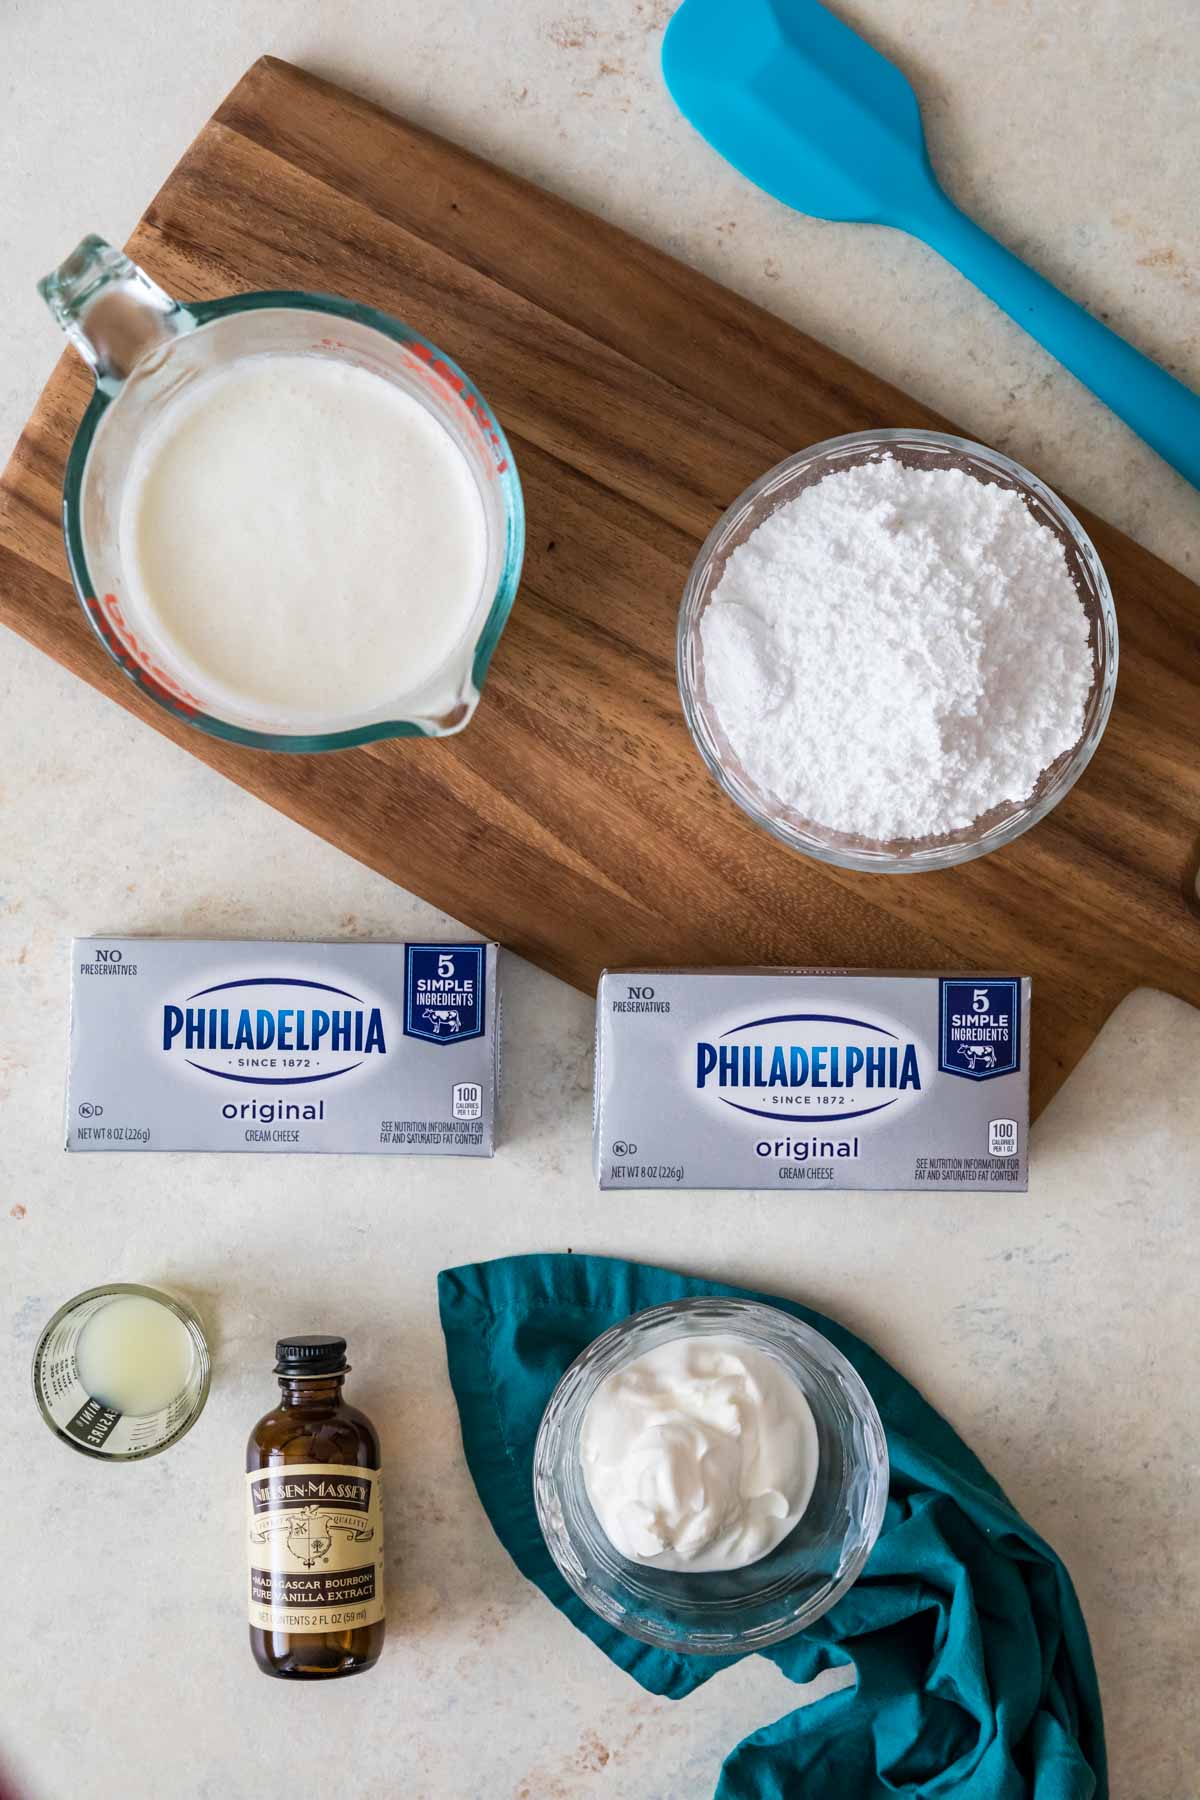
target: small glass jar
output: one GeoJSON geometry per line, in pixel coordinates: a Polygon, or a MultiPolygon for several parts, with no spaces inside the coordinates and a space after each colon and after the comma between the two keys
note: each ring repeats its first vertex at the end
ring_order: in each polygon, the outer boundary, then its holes
{"type": "Polygon", "coordinates": [[[187,1302],[156,1289],[135,1284],[111,1283],[80,1293],[60,1307],[42,1331],[33,1357],[32,1375],[35,1398],[44,1421],[62,1442],[79,1452],[108,1462],[130,1462],[158,1454],[180,1440],[195,1424],[207,1401],[211,1375],[210,1355],[200,1319],[187,1302]],[[139,1414],[118,1413],[87,1390],[80,1377],[75,1353],[86,1324],[105,1307],[124,1296],[148,1300],[171,1312],[187,1331],[193,1350],[191,1370],[182,1387],[168,1404],[152,1412],[139,1414]]]}
{"type": "Polygon", "coordinates": [[[535,1448],[534,1491],[539,1523],[549,1550],[566,1581],[594,1612],[621,1631],[656,1647],[699,1654],[730,1655],[761,1649],[803,1630],[830,1609],[858,1577],[881,1527],[888,1493],[889,1462],[882,1424],[869,1393],[852,1365],[820,1333],[781,1310],[748,1300],[701,1297],[650,1309],[621,1322],[596,1339],[567,1370],[547,1405],[535,1448]],[[626,1559],[608,1541],[587,1495],[580,1447],[583,1422],[593,1394],[610,1375],[663,1342],[698,1335],[732,1336],[771,1357],[802,1390],[811,1408],[818,1436],[818,1468],[811,1500],[792,1532],[768,1555],[742,1569],[682,1572],[626,1559]]]}

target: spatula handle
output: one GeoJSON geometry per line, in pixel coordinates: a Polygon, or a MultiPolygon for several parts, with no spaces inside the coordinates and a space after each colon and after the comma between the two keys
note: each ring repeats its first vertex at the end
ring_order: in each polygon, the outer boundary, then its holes
{"type": "Polygon", "coordinates": [[[938,204],[917,228],[919,235],[994,301],[1196,487],[1200,487],[1200,397],[1070,299],[985,232],[939,191],[938,204]]]}

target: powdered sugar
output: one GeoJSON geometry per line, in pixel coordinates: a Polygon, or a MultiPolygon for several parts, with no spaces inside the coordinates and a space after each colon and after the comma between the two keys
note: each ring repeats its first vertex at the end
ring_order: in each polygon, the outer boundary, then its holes
{"type": "Polygon", "coordinates": [[[717,721],[751,782],[803,816],[829,829],[880,841],[940,835],[969,825],[998,804],[1029,797],[1042,771],[1079,739],[1094,674],[1088,622],[1057,535],[1036,521],[1019,494],[957,469],[911,469],[889,458],[831,474],[777,509],[732,554],[700,624],[705,690],[717,721]]]}

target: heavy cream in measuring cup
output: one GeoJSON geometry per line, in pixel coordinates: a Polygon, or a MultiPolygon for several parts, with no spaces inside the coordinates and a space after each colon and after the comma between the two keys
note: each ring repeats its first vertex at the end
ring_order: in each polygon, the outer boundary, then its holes
{"type": "Polygon", "coordinates": [[[415,399],[368,369],[333,358],[295,353],[248,356],[182,390],[139,449],[120,513],[121,550],[135,608],[174,660],[189,669],[199,690],[283,722],[353,717],[420,689],[460,644],[479,602],[488,555],[484,505],[465,457],[444,427],[415,399]]]}
{"type": "Polygon", "coordinates": [[[808,1506],[816,1479],[819,1452],[816,1424],[804,1393],[783,1367],[768,1354],[734,1336],[698,1333],[659,1344],[607,1376],[590,1400],[582,1424],[581,1455],[586,1491],[607,1538],[623,1556],[663,1568],[701,1572],[741,1569],[768,1554],[790,1533],[808,1506]]]}

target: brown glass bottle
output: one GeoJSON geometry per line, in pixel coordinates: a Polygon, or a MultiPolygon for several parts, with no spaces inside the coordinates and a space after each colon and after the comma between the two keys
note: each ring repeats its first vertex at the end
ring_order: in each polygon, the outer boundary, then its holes
{"type": "Polygon", "coordinates": [[[383,1556],[379,1438],[368,1417],[342,1399],[347,1345],[341,1337],[301,1336],[278,1340],[276,1369],[281,1392],[278,1405],[259,1420],[249,1436],[246,1460],[250,1643],[255,1661],[266,1674],[288,1679],[327,1679],[361,1672],[379,1660],[386,1630],[383,1614],[383,1556]]]}

